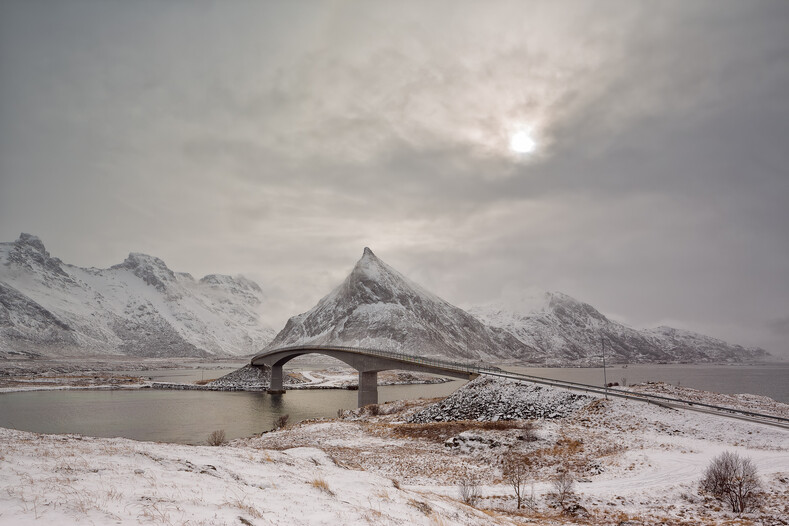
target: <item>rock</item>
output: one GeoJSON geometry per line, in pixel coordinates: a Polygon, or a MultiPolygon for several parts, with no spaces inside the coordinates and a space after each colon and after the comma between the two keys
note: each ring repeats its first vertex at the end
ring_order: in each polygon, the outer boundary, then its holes
{"type": "Polygon", "coordinates": [[[560,418],[568,415],[584,406],[591,401],[591,397],[572,393],[559,389],[500,378],[481,376],[460,389],[441,402],[434,404],[415,414],[409,418],[409,422],[418,423],[459,420],[493,421],[503,420],[543,418],[560,418]]]}

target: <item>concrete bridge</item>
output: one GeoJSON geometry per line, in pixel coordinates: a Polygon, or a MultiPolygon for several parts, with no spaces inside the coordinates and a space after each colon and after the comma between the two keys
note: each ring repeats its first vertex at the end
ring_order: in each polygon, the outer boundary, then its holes
{"type": "Polygon", "coordinates": [[[465,379],[473,379],[482,374],[540,385],[546,385],[601,396],[610,396],[653,404],[660,404],[675,408],[702,412],[719,416],[744,420],[789,429],[789,418],[737,409],[658,395],[633,392],[561,380],[550,379],[506,370],[481,364],[463,363],[422,357],[388,351],[325,345],[303,345],[276,349],[261,353],[252,358],[251,365],[256,366],[269,366],[272,370],[269,392],[283,393],[283,365],[297,356],[314,353],[335,357],[359,371],[358,407],[378,402],[377,385],[377,375],[379,371],[397,369],[429,373],[465,379]]]}
{"type": "Polygon", "coordinates": [[[327,345],[302,345],[276,349],[260,353],[252,358],[251,365],[271,367],[271,379],[268,393],[284,393],[283,376],[283,366],[292,359],[307,354],[319,354],[335,358],[347,364],[359,372],[358,407],[378,403],[377,378],[378,372],[388,370],[404,370],[428,373],[464,379],[474,379],[480,374],[480,368],[471,365],[386,351],[327,345]]]}

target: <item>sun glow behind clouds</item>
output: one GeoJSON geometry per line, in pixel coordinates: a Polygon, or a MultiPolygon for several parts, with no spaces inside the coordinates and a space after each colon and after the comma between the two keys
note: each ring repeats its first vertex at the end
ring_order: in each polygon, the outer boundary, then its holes
{"type": "Polygon", "coordinates": [[[530,135],[528,131],[524,130],[519,130],[512,135],[510,139],[510,149],[515,152],[525,154],[532,153],[536,148],[536,143],[530,135]]]}

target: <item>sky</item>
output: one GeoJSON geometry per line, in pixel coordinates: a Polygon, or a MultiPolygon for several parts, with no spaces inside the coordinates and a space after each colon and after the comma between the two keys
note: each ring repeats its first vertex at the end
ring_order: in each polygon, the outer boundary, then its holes
{"type": "Polygon", "coordinates": [[[290,316],[308,309],[343,280],[367,245],[390,265],[448,301],[464,307],[492,302],[515,308],[536,291],[561,291],[591,304],[610,317],[638,328],[668,324],[789,356],[789,31],[789,1],[738,1],[374,1],[0,0],[0,241],[13,241],[22,231],[40,236],[51,254],[75,265],[104,268],[123,261],[130,251],[160,256],[176,272],[242,274],[257,281],[267,294],[264,316],[278,330],[290,316]]]}

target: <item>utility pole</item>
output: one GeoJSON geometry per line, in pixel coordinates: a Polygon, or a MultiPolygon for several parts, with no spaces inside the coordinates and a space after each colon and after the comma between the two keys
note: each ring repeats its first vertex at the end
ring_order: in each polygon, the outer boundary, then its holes
{"type": "Polygon", "coordinates": [[[605,355],[604,336],[601,335],[601,344],[602,354],[604,373],[604,381],[605,395],[606,401],[608,398],[608,387],[606,369],[605,355]]]}

